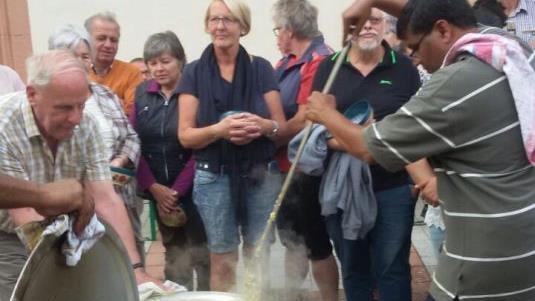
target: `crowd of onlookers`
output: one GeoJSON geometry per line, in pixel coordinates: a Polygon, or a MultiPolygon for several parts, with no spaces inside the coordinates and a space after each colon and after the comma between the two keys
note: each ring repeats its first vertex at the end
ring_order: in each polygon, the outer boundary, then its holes
{"type": "MultiPolygon", "coordinates": [[[[324,125],[312,127],[310,139],[277,217],[276,232],[285,249],[285,298],[290,301],[303,299],[300,288],[310,269],[323,301],[338,300],[339,267],[346,300],[411,300],[411,275],[409,259],[416,198],[427,202],[425,215],[436,255],[470,261],[473,256],[451,255],[461,249],[468,254],[479,254],[456,240],[478,225],[445,222],[453,216],[474,217],[480,206],[460,206],[467,212],[454,215],[443,201],[452,194],[462,199],[464,189],[441,188],[441,180],[460,188],[459,179],[444,178],[465,171],[461,178],[478,178],[477,169],[463,168],[475,153],[456,154],[457,149],[480,142],[488,137],[463,143],[469,136],[444,127],[445,123],[466,120],[451,108],[483,92],[482,88],[469,95],[470,87],[457,87],[468,94],[442,109],[451,113],[447,122],[428,112],[432,102],[411,106],[420,99],[451,99],[435,90],[457,73],[433,72],[450,68],[446,51],[441,56],[429,50],[432,42],[447,51],[462,34],[487,33],[492,37],[504,35],[527,53],[535,44],[535,0],[477,0],[472,8],[463,0],[448,1],[410,0],[403,10],[387,0],[357,1],[344,15],[346,23],[360,27],[347,38],[350,46],[329,92],[336,102],[312,92],[321,92],[341,55],[326,44],[318,24],[318,10],[307,0],[277,0],[273,6],[273,30],[282,58],[275,64],[248,52],[239,41],[251,32],[251,14],[246,3],[239,0],[212,0],[205,12],[204,27],[212,41],[194,61],[188,62],[182,42],[171,30],[153,34],[146,40],[141,57],[126,62],[116,59],[121,28],[113,13],[105,12],[90,16],[82,26],[67,24],[57,28],[49,37],[49,52],[29,57],[26,84],[8,66],[0,66],[0,114],[0,174],[0,186],[13,193],[0,195],[10,209],[0,210],[0,300],[8,300],[30,248],[20,226],[63,212],[78,211],[75,229],[78,234],[94,212],[118,233],[130,258],[137,282],[162,282],[146,273],[140,216],[144,199],[154,203],[165,254],[165,277],[190,289],[224,291],[234,290],[240,244],[247,265],[261,264],[260,269],[268,270],[267,259],[258,264],[251,260],[280,190],[308,119],[324,125]],[[444,249],[445,231],[452,248],[444,249]],[[23,202],[41,197],[43,204],[23,202]],[[18,183],[16,178],[46,186],[18,183]],[[426,138],[429,131],[439,142],[426,138]],[[368,114],[363,117],[361,108],[366,106],[368,114]],[[416,124],[406,121],[414,116],[416,124]],[[369,129],[361,133],[361,125],[369,129]]],[[[451,281],[440,271],[433,296],[439,300],[453,300],[468,293],[467,299],[494,300],[476,296],[468,283],[453,294],[451,281]]],[[[463,263],[441,258],[440,264],[451,273],[461,273],[463,263]]],[[[488,188],[474,184],[481,190],[471,192],[476,199],[487,197],[488,188]]],[[[482,43],[507,46],[507,42],[498,39],[482,43]]],[[[477,79],[493,79],[494,74],[481,73],[477,79]]],[[[466,121],[466,128],[489,129],[466,121]]],[[[478,63],[465,59],[472,71],[478,63]]],[[[499,125],[509,116],[492,120],[499,125]]],[[[269,257],[269,243],[263,255],[269,257]]],[[[507,60],[505,69],[515,64],[507,60]]]]}

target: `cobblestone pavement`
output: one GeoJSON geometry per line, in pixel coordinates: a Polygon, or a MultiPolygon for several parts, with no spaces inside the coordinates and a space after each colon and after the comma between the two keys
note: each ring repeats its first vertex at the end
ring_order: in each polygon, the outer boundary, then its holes
{"type": "MultiPolygon", "coordinates": [[[[427,295],[431,280],[428,270],[431,272],[435,269],[436,262],[431,256],[430,247],[426,236],[427,234],[425,226],[415,226],[413,232],[413,246],[411,250],[410,260],[412,276],[413,301],[424,301],[427,295]]],[[[165,250],[160,240],[152,242],[147,242],[148,253],[147,251],[146,269],[150,275],[163,279],[164,254],[165,250]]],[[[283,287],[284,275],[283,259],[284,251],[284,247],[277,242],[272,247],[270,263],[271,285],[274,291],[278,291],[283,287]]],[[[316,285],[309,275],[302,286],[306,296],[302,299],[312,301],[319,300],[316,285]]],[[[240,282],[240,276],[243,275],[243,267],[241,262],[238,269],[238,282],[240,282]]],[[[342,290],[340,296],[340,300],[345,300],[342,290]]],[[[341,282],[339,287],[342,288],[341,282]]]]}

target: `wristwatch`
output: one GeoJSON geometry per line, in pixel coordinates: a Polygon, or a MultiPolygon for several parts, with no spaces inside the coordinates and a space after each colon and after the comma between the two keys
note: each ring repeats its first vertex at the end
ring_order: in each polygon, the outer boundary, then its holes
{"type": "Polygon", "coordinates": [[[277,121],[272,120],[272,130],[267,135],[266,133],[266,137],[275,137],[278,133],[279,129],[279,125],[277,121]]]}

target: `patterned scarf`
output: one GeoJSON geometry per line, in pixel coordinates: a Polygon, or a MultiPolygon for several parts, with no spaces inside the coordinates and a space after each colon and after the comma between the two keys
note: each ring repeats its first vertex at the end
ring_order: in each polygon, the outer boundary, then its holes
{"type": "Polygon", "coordinates": [[[512,39],[494,34],[487,34],[469,33],[460,38],[452,47],[447,54],[444,60],[443,67],[454,63],[457,56],[462,53],[468,53],[488,64],[500,72],[505,73],[512,92],[519,120],[523,142],[528,159],[532,165],[535,165],[535,84],[535,72],[533,68],[530,64],[534,59],[535,53],[531,53],[529,59],[519,43],[512,39]]]}

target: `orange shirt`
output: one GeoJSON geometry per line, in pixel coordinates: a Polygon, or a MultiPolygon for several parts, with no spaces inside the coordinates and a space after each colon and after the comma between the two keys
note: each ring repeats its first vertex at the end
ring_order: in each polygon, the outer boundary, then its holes
{"type": "Polygon", "coordinates": [[[118,60],[113,61],[111,68],[107,74],[103,76],[100,76],[95,73],[92,67],[89,73],[90,79],[111,89],[121,100],[124,112],[127,114],[131,111],[134,101],[135,91],[137,87],[143,80],[142,76],[138,68],[128,63],[118,60]]]}

